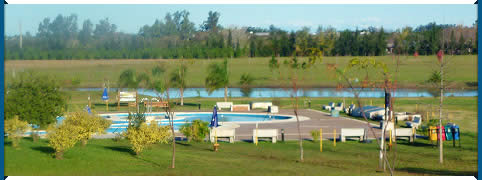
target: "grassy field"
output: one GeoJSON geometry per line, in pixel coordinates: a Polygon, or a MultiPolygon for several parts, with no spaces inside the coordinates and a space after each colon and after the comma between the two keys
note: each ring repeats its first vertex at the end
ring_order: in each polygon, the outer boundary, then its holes
{"type": "MultiPolygon", "coordinates": [[[[52,156],[53,150],[47,146],[47,140],[42,140],[35,143],[28,139],[23,139],[20,144],[20,149],[13,149],[7,139],[5,146],[5,176],[26,175],[390,175],[385,172],[377,172],[378,160],[377,144],[373,142],[368,144],[355,141],[348,141],[344,143],[339,143],[334,147],[332,141],[327,140],[323,142],[323,152],[319,152],[319,143],[304,141],[305,161],[300,164],[298,145],[296,141],[281,142],[274,144],[268,142],[262,142],[257,146],[248,142],[221,143],[220,152],[212,152],[212,144],[179,142],[176,146],[177,152],[175,169],[169,169],[171,157],[171,146],[158,144],[152,146],[138,156],[133,155],[126,140],[116,141],[109,139],[90,140],[86,148],[78,145],[65,153],[63,160],[57,160],[52,156]]],[[[388,152],[390,158],[396,157],[394,175],[465,175],[474,176],[477,172],[477,148],[476,133],[463,133],[462,138],[462,148],[452,148],[451,143],[447,141],[444,149],[445,157],[443,166],[438,163],[438,150],[430,144],[428,140],[417,139],[415,143],[411,144],[404,140],[400,140],[393,150],[388,152]]]]}
{"type": "MultiPolygon", "coordinates": [[[[77,87],[102,87],[104,80],[109,80],[111,87],[114,87],[121,72],[128,68],[132,68],[138,71],[150,71],[153,65],[160,63],[164,63],[169,71],[179,66],[179,60],[47,60],[37,61],[5,61],[5,77],[7,83],[14,76],[21,72],[30,70],[40,74],[46,74],[55,76],[64,83],[64,87],[72,87],[72,80],[80,79],[80,83],[77,87]]],[[[288,86],[291,84],[286,80],[279,80],[279,73],[270,71],[268,64],[270,58],[238,58],[230,61],[229,66],[231,87],[235,86],[239,86],[238,81],[243,73],[248,72],[257,79],[253,85],[259,87],[271,87],[288,86]]],[[[437,58],[434,56],[420,56],[416,58],[412,56],[402,57],[400,59],[400,72],[399,77],[400,87],[407,87],[411,88],[422,87],[426,85],[425,81],[429,78],[431,72],[437,69],[437,58]]],[[[477,55],[445,57],[450,63],[446,70],[447,74],[446,77],[452,83],[453,87],[460,88],[474,88],[472,84],[477,82],[477,55]]],[[[337,79],[333,77],[333,72],[327,70],[326,64],[336,64],[342,69],[352,57],[324,57],[322,63],[316,64],[314,68],[306,70],[301,73],[301,78],[300,85],[304,87],[336,87],[337,79]]],[[[221,62],[223,59],[201,60],[191,60],[188,67],[187,82],[188,87],[203,87],[208,65],[213,62],[221,62]]],[[[396,62],[392,56],[373,57],[386,63],[391,71],[394,72],[396,67],[396,62]]],[[[281,73],[282,79],[286,78],[287,70],[285,67],[281,73]]],[[[281,63],[288,58],[283,57],[279,59],[281,63]]]]}

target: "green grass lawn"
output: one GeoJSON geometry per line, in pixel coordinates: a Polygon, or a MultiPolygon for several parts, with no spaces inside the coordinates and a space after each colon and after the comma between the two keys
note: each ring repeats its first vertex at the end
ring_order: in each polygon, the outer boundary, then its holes
{"type": "MultiPolygon", "coordinates": [[[[158,144],[152,146],[138,156],[133,155],[127,140],[115,141],[108,139],[100,139],[90,140],[87,146],[83,147],[79,144],[65,153],[63,160],[57,160],[52,156],[53,150],[47,146],[47,140],[41,140],[35,143],[28,139],[23,139],[20,144],[20,149],[14,150],[7,139],[5,145],[5,176],[26,175],[390,175],[386,172],[377,172],[378,160],[377,146],[375,142],[367,144],[356,141],[338,142],[335,148],[333,142],[328,140],[323,141],[323,152],[319,152],[319,143],[304,141],[305,162],[299,162],[299,151],[297,141],[280,142],[275,144],[268,142],[262,142],[257,146],[248,142],[221,143],[220,152],[213,152],[211,143],[188,143],[183,141],[176,144],[176,169],[170,169],[171,155],[171,146],[158,144]]],[[[396,152],[395,175],[465,175],[474,176],[477,172],[477,148],[476,133],[464,133],[462,137],[462,148],[453,148],[450,141],[445,143],[444,154],[445,159],[443,165],[438,164],[438,149],[430,144],[427,140],[418,139],[412,145],[405,140],[399,140],[397,145],[389,153],[390,158],[395,157],[394,153],[396,152]]]]}
{"type": "MultiPolygon", "coordinates": [[[[168,71],[174,69],[179,66],[179,60],[53,60],[31,61],[22,60],[24,61],[5,61],[5,78],[7,83],[12,77],[20,72],[31,70],[39,74],[45,74],[52,75],[62,81],[65,87],[72,87],[72,80],[79,79],[81,84],[76,87],[102,87],[104,80],[109,80],[111,87],[115,86],[119,76],[122,71],[128,68],[132,68],[138,71],[149,71],[155,65],[164,61],[168,71]]],[[[229,62],[230,78],[230,87],[239,86],[238,82],[243,73],[248,72],[256,78],[253,85],[259,87],[268,87],[291,86],[290,82],[286,78],[288,69],[282,68],[282,77],[280,81],[279,73],[270,71],[268,64],[270,57],[264,58],[236,58],[229,62]]],[[[400,59],[399,87],[409,87],[413,88],[426,86],[425,82],[429,77],[433,70],[437,70],[437,58],[434,56],[420,56],[416,58],[412,56],[401,56],[400,59]]],[[[465,56],[455,56],[445,58],[450,62],[445,72],[447,72],[446,78],[457,88],[474,88],[472,84],[477,82],[477,55],[467,55],[465,56]]],[[[337,78],[334,78],[333,73],[327,70],[326,64],[337,64],[339,68],[343,68],[352,57],[347,56],[345,57],[323,57],[323,62],[317,64],[312,68],[302,71],[300,75],[301,80],[299,85],[305,87],[336,87],[337,82],[337,78]]],[[[204,80],[207,75],[207,67],[212,62],[221,62],[223,59],[199,59],[192,61],[188,67],[187,82],[187,87],[204,87],[204,80]]],[[[392,56],[380,56],[374,58],[386,63],[391,71],[395,72],[396,66],[396,62],[392,56]]],[[[282,65],[284,60],[288,60],[288,57],[279,58],[282,65]]]]}

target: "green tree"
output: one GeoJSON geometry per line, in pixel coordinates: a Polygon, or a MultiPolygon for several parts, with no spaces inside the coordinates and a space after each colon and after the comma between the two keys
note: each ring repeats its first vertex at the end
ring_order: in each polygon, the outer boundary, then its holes
{"type": "Polygon", "coordinates": [[[50,124],[56,122],[56,117],[62,115],[66,107],[67,95],[62,91],[59,83],[50,76],[38,76],[30,72],[20,74],[18,79],[14,79],[6,90],[5,99],[5,114],[6,120],[17,116],[21,119],[31,124],[41,125],[41,127],[45,127],[50,124]]]}
{"type": "Polygon", "coordinates": [[[239,84],[241,85],[241,91],[245,97],[249,96],[251,92],[251,85],[255,79],[256,78],[252,77],[249,73],[243,73],[241,77],[240,78],[239,84]]]}
{"type": "Polygon", "coordinates": [[[227,90],[229,82],[228,64],[228,60],[226,59],[221,63],[213,63],[209,65],[208,70],[208,75],[205,80],[205,85],[209,93],[211,93],[215,90],[224,87],[224,97],[225,103],[227,100],[227,94],[228,96],[227,90]]]}
{"type": "Polygon", "coordinates": [[[180,103],[182,107],[184,103],[183,102],[184,89],[186,86],[186,79],[187,67],[185,64],[181,63],[180,66],[171,73],[170,78],[171,86],[174,87],[179,88],[180,92],[180,95],[181,101],[180,103]]]}

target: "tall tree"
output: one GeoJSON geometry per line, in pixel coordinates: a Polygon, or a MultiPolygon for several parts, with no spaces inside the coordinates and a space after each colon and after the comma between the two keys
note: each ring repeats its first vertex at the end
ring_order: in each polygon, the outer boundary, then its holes
{"type": "Polygon", "coordinates": [[[213,32],[217,33],[220,27],[218,23],[220,15],[220,13],[215,11],[209,11],[208,15],[208,19],[202,23],[201,28],[203,31],[213,32]]]}
{"type": "Polygon", "coordinates": [[[228,92],[227,93],[229,81],[228,64],[228,60],[226,59],[221,63],[213,63],[209,65],[208,70],[208,75],[205,80],[205,85],[209,93],[211,93],[215,90],[224,87],[224,98],[225,102],[227,102],[227,98],[228,92]]]}
{"type": "Polygon", "coordinates": [[[179,88],[180,92],[180,104],[182,107],[184,103],[183,102],[184,89],[186,86],[186,79],[187,67],[184,63],[180,63],[179,68],[178,68],[173,71],[172,72],[170,76],[171,86],[177,88],[179,88]]]}

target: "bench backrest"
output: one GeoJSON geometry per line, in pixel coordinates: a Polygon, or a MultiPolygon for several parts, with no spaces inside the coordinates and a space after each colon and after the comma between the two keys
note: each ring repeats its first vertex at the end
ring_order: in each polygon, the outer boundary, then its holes
{"type": "Polygon", "coordinates": [[[219,128],[215,128],[211,130],[210,136],[213,137],[216,135],[216,136],[221,137],[234,137],[235,135],[235,129],[219,128]]]}
{"type": "Polygon", "coordinates": [[[395,134],[397,136],[412,136],[413,134],[413,129],[411,128],[398,128],[394,131],[396,131],[395,134]]]}
{"type": "Polygon", "coordinates": [[[231,108],[232,105],[233,107],[233,102],[217,102],[216,105],[218,108],[231,108]]]}
{"type": "Polygon", "coordinates": [[[361,128],[341,128],[341,135],[344,136],[364,136],[365,132],[365,129],[361,128]]]}
{"type": "Polygon", "coordinates": [[[256,133],[256,129],[253,129],[253,136],[264,137],[276,137],[278,134],[278,130],[276,129],[258,129],[256,133]]]}

